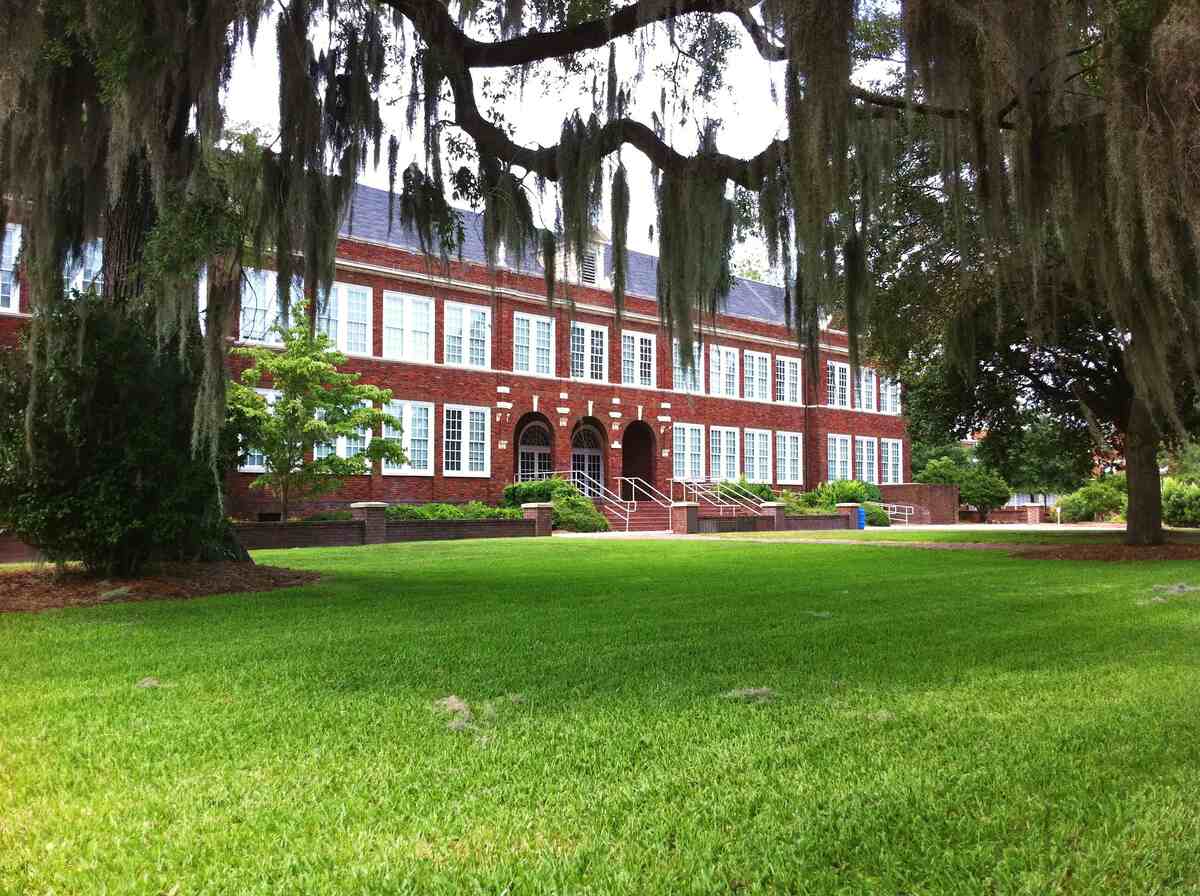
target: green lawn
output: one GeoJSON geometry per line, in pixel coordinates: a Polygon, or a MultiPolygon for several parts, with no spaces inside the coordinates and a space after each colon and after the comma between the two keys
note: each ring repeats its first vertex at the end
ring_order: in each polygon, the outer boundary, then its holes
{"type": "MultiPolygon", "coordinates": [[[[1124,530],[1066,526],[1061,529],[1028,529],[1016,526],[994,525],[986,529],[959,527],[932,529],[911,529],[901,526],[870,528],[863,530],[823,530],[775,532],[730,533],[718,537],[734,540],[750,538],[769,541],[878,541],[987,544],[1117,544],[1123,542],[1124,530]]],[[[1200,543],[1200,530],[1168,530],[1168,541],[1179,543],[1200,543]]]]}
{"type": "Polygon", "coordinates": [[[1196,564],[1093,564],[1019,560],[994,552],[704,541],[531,540],[277,552],[257,558],[326,572],[318,585],[271,594],[0,616],[0,893],[272,894],[415,893],[1197,893],[1200,884],[1200,594],[1165,594],[1152,586],[1200,580],[1196,564]],[[450,694],[469,703],[474,720],[457,722],[434,704],[450,694]],[[775,699],[753,704],[723,696],[739,688],[771,688],[775,699]]]}

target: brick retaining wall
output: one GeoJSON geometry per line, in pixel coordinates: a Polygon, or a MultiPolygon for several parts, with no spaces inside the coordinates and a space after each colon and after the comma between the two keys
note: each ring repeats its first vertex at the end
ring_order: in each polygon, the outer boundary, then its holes
{"type": "Polygon", "coordinates": [[[917,513],[910,521],[914,523],[951,524],[959,522],[959,499],[957,486],[916,483],[879,485],[884,503],[913,506],[917,513]]]}
{"type": "Polygon", "coordinates": [[[450,540],[470,538],[498,538],[531,537],[536,536],[536,521],[531,519],[513,520],[441,521],[416,520],[387,523],[385,538],[387,542],[450,540]]]}
{"type": "Polygon", "coordinates": [[[364,525],[360,520],[348,521],[308,522],[257,522],[235,523],[234,528],[238,538],[247,550],[311,547],[356,546],[364,544],[364,525]]]}
{"type": "Polygon", "coordinates": [[[37,551],[24,543],[7,534],[0,534],[0,564],[21,563],[29,563],[38,561],[41,557],[37,551]]]}
{"type": "Polygon", "coordinates": [[[849,515],[841,514],[822,514],[818,515],[790,516],[785,517],[785,529],[789,531],[835,530],[854,528],[851,524],[852,519],[849,515]]]}

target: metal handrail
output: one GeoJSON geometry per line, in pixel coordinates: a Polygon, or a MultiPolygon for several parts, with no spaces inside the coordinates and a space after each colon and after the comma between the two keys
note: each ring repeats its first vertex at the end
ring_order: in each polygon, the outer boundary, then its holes
{"type": "Polygon", "coordinates": [[[560,478],[569,482],[590,498],[599,499],[610,505],[614,505],[613,511],[625,524],[626,531],[628,531],[632,515],[636,510],[636,502],[627,501],[600,482],[583,471],[575,470],[560,470],[562,471],[539,472],[522,475],[518,474],[516,481],[540,481],[551,478],[560,478]],[[593,486],[597,494],[587,494],[587,490],[579,487],[580,480],[593,486]]]}
{"type": "Polygon", "coordinates": [[[758,515],[765,515],[766,511],[762,508],[767,502],[756,494],[743,487],[740,482],[733,480],[711,480],[716,492],[723,495],[731,493],[732,496],[740,505],[758,515]]]}
{"type": "Polygon", "coordinates": [[[911,521],[911,517],[915,514],[915,509],[912,505],[884,504],[882,506],[887,513],[890,519],[901,521],[905,525],[909,525],[911,521]]]}
{"type": "Polygon", "coordinates": [[[690,491],[692,497],[697,503],[706,502],[718,508],[719,513],[723,516],[727,509],[736,514],[739,505],[725,500],[721,496],[714,493],[708,483],[702,480],[691,480],[671,479],[673,489],[676,483],[681,487],[683,499],[687,501],[690,491]]]}
{"type": "Polygon", "coordinates": [[[615,477],[616,481],[630,484],[636,501],[636,495],[638,490],[645,492],[649,500],[663,507],[669,508],[672,502],[670,498],[641,477],[626,477],[615,477]]]}

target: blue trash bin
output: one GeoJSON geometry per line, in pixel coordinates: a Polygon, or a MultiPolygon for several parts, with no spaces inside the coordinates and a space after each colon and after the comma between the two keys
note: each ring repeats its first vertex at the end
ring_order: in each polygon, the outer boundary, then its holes
{"type": "Polygon", "coordinates": [[[866,512],[864,507],[860,506],[856,509],[856,519],[857,523],[856,528],[862,530],[866,528],[866,512]]]}

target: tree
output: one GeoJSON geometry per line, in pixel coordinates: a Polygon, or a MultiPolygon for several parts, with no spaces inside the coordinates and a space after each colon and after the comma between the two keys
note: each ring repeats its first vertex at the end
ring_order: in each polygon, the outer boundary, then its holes
{"type": "Polygon", "coordinates": [[[73,301],[53,310],[55,330],[69,341],[72,350],[52,353],[36,366],[19,350],[0,351],[0,516],[5,528],[55,562],[81,562],[92,574],[131,577],[155,561],[247,559],[213,495],[233,459],[232,444],[226,439],[215,464],[205,455],[193,454],[190,442],[198,371],[182,361],[179,346],[171,342],[159,349],[148,321],[128,318],[92,294],[76,295],[73,301]],[[30,454],[29,439],[41,448],[30,454]]]}
{"type": "MultiPolygon", "coordinates": [[[[1007,312],[1023,309],[1028,324],[1063,300],[1112,321],[1124,341],[1131,392],[1124,427],[1131,488],[1130,535],[1136,542],[1160,539],[1153,458],[1164,429],[1180,430],[1177,364],[1200,371],[1200,270],[1194,249],[1200,235],[1200,169],[1193,142],[1200,123],[1196,67],[1200,38],[1193,0],[1099,0],[1090,4],[1016,4],[1003,0],[904,0],[898,18],[852,0],[527,0],[329,0],[297,0],[275,5],[243,0],[66,0],[50,4],[7,4],[0,13],[0,192],[30,216],[25,252],[38,305],[60,300],[62,260],[88,238],[104,237],[104,293],[122,308],[154,307],[159,331],[184,334],[195,318],[186,276],[206,260],[200,256],[163,291],[147,295],[139,261],[158,220],[190,204],[197,170],[222,141],[221,95],[234,50],[274,14],[280,74],[280,134],[245,190],[255,243],[274,247],[283,298],[299,265],[307,285],[329,284],[335,233],[363,164],[384,154],[381,90],[403,77],[410,98],[408,123],[423,122],[424,162],[397,175],[399,140],[385,135],[400,222],[415,229],[427,251],[448,257],[463,236],[447,193],[482,205],[489,257],[503,244],[520,255],[540,245],[552,294],[557,247],[581,257],[609,187],[618,305],[623,296],[630,187],[621,154],[626,145],[643,154],[658,172],[659,306],[663,323],[681,337],[719,309],[730,287],[730,251],[746,192],[754,195],[771,262],[784,269],[789,317],[815,365],[820,320],[841,309],[850,332],[850,363],[857,368],[878,228],[892,213],[893,138],[899,130],[938,156],[947,221],[955,219],[967,194],[977,201],[993,280],[1006,278],[1012,257],[1033,269],[1032,289],[1003,291],[1007,312]],[[719,151],[720,124],[704,120],[704,97],[724,88],[729,48],[743,36],[780,68],[785,134],[746,160],[719,151]],[[584,113],[567,116],[556,146],[523,145],[492,103],[531,77],[555,78],[587,99],[584,113]],[[882,50],[902,52],[909,73],[903,90],[872,91],[851,80],[855,64],[882,50]],[[642,61],[657,35],[678,63],[654,79],[619,72],[615,43],[627,42],[642,61]],[[551,231],[535,227],[526,184],[556,184],[561,222],[551,231]],[[701,135],[694,153],[673,146],[664,120],[701,135]],[[1043,265],[1046,241],[1055,240],[1068,264],[1054,277],[1043,265]],[[638,89],[660,100],[646,122],[632,116],[638,89]]],[[[237,271],[209,263],[219,300],[209,304],[208,382],[223,372],[220,341],[230,314],[237,271]]],[[[31,332],[34,362],[63,344],[36,315],[31,332]]],[[[223,405],[213,388],[199,404],[199,429],[218,430],[223,405]]]]}
{"type": "Polygon", "coordinates": [[[1011,495],[1011,491],[1007,483],[993,470],[977,463],[960,464],[950,458],[932,459],[920,474],[914,477],[918,482],[958,486],[960,503],[974,507],[978,512],[982,522],[986,522],[988,516],[992,510],[1005,504],[1011,495]]]}
{"type": "Polygon", "coordinates": [[[400,423],[382,409],[391,399],[391,391],[358,383],[359,375],[338,371],[347,358],[331,348],[327,335],[314,331],[302,317],[281,333],[284,348],[252,347],[234,349],[234,354],[253,362],[228,389],[232,428],[240,440],[243,461],[251,452],[262,457],[264,472],[252,482],[252,487],[267,490],[279,500],[284,521],[295,503],[338,490],[345,478],[369,472],[369,462],[386,460],[401,464],[406,458],[398,440],[366,437],[360,453],[342,458],[333,448],[339,439],[360,438],[384,425],[400,430],[400,423]],[[268,396],[259,390],[269,386],[268,396]]]}
{"type": "Polygon", "coordinates": [[[994,469],[1016,490],[1033,494],[1065,494],[1079,488],[1091,475],[1095,466],[1096,444],[1084,420],[1056,420],[1047,414],[1026,413],[1020,426],[1007,432],[988,432],[976,448],[976,454],[982,463],[994,469]]]}

